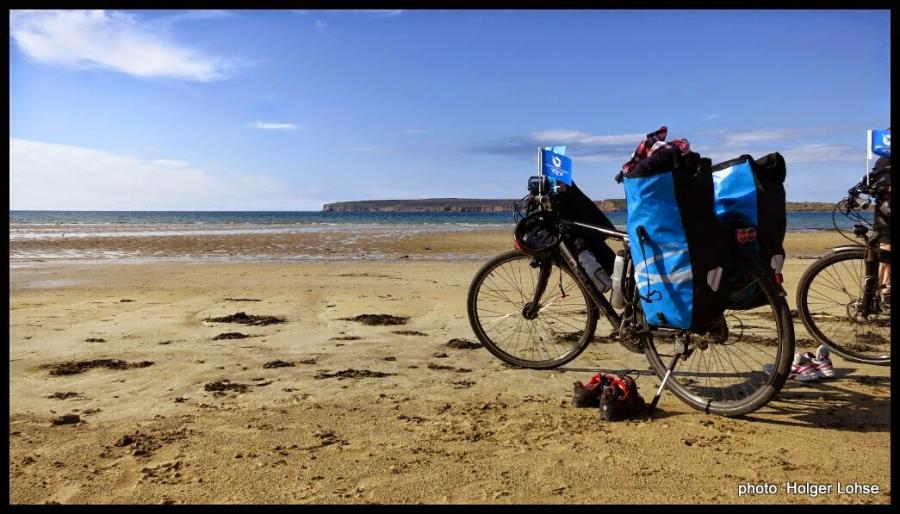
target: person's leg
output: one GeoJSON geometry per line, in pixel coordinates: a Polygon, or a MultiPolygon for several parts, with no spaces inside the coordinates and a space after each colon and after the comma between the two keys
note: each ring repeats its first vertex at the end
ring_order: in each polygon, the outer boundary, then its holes
{"type": "MultiPolygon", "coordinates": [[[[879,268],[879,278],[880,290],[883,301],[890,303],[891,272],[891,266],[890,261],[886,263],[880,263],[879,268]]],[[[891,251],[891,244],[881,244],[880,246],[882,250],[891,251]]]]}
{"type": "MultiPolygon", "coordinates": [[[[875,213],[874,224],[874,228],[881,234],[880,243],[880,250],[890,252],[891,246],[890,202],[885,200],[878,205],[875,213]]],[[[879,293],[881,297],[882,303],[890,305],[890,297],[891,277],[890,262],[880,262],[879,267],[879,293]]]]}

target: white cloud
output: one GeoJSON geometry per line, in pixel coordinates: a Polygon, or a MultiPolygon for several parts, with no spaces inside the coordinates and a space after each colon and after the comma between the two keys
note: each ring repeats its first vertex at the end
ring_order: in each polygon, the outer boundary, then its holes
{"type": "Polygon", "coordinates": [[[294,130],[299,129],[297,125],[290,123],[282,123],[268,122],[256,121],[249,126],[257,129],[266,130],[294,130]]]}
{"type": "Polygon", "coordinates": [[[386,18],[387,17],[394,17],[399,15],[404,11],[401,9],[371,9],[367,10],[363,9],[361,10],[350,10],[347,12],[366,14],[376,17],[386,18]]]}
{"type": "Polygon", "coordinates": [[[172,168],[186,168],[191,164],[185,161],[169,159],[155,159],[150,163],[160,166],[172,168]]]}
{"type": "Polygon", "coordinates": [[[581,162],[613,162],[624,163],[630,159],[633,152],[621,152],[617,153],[591,153],[575,156],[581,162]]]}
{"type": "MultiPolygon", "coordinates": [[[[860,150],[844,144],[828,143],[808,143],[810,136],[821,133],[825,129],[818,128],[764,129],[740,132],[730,132],[723,130],[706,131],[695,135],[706,135],[695,139],[688,136],[692,143],[692,149],[716,162],[732,159],[746,153],[758,157],[777,150],[784,156],[789,166],[796,163],[837,163],[862,161],[860,150]]],[[[548,129],[483,144],[469,150],[474,152],[501,155],[514,155],[524,158],[532,158],[536,146],[557,145],[568,145],[567,153],[579,162],[620,163],[628,160],[639,143],[645,139],[646,134],[593,134],[585,131],[566,129],[548,129]]]]}
{"type": "Polygon", "coordinates": [[[323,29],[328,27],[329,25],[328,23],[321,20],[316,20],[314,24],[315,29],[323,29]]]}
{"type": "Polygon", "coordinates": [[[431,129],[423,128],[412,128],[406,129],[401,130],[401,133],[407,135],[416,135],[425,134],[431,132],[431,129]]]}
{"type": "Polygon", "coordinates": [[[825,131],[821,126],[816,128],[764,129],[742,132],[717,131],[718,143],[705,145],[710,149],[708,154],[698,147],[695,150],[717,162],[737,157],[742,154],[750,154],[757,157],[776,151],[783,155],[788,166],[797,163],[829,163],[852,162],[861,160],[861,151],[846,144],[830,143],[808,143],[810,138],[825,131]]]}
{"type": "Polygon", "coordinates": [[[723,134],[723,142],[727,144],[743,144],[784,140],[794,138],[810,131],[811,130],[789,129],[766,129],[764,130],[758,130],[742,132],[732,132],[723,134]]]}
{"type": "Polygon", "coordinates": [[[645,134],[636,133],[630,134],[613,134],[599,135],[577,130],[561,129],[552,129],[533,132],[522,136],[516,136],[497,141],[485,143],[470,149],[471,152],[504,155],[515,155],[526,158],[531,158],[537,146],[560,145],[566,145],[569,155],[581,161],[598,162],[623,161],[628,159],[638,144],[646,138],[645,134]]]}
{"type": "Polygon", "coordinates": [[[397,16],[403,13],[403,9],[341,9],[319,10],[295,10],[297,9],[291,11],[296,14],[304,16],[312,14],[318,14],[320,15],[324,13],[331,14],[361,14],[376,18],[389,18],[397,16]]]}
{"type": "Polygon", "coordinates": [[[531,133],[529,138],[533,141],[558,141],[562,143],[575,145],[579,144],[586,145],[614,145],[634,143],[635,146],[646,138],[646,134],[593,135],[585,132],[572,130],[546,130],[531,133]]]}
{"type": "Polygon", "coordinates": [[[787,164],[806,162],[861,162],[863,157],[864,151],[859,148],[852,148],[848,145],[836,144],[812,144],[780,150],[785,159],[787,164]]]}
{"type": "Polygon", "coordinates": [[[10,11],[10,34],[16,45],[28,56],[38,62],[59,65],[74,69],[100,68],[113,70],[139,77],[166,77],[206,82],[225,79],[232,73],[235,65],[226,59],[204,55],[197,51],[169,40],[162,32],[143,22],[135,15],[120,12],[69,10],[65,11],[10,11]]]}
{"type": "Polygon", "coordinates": [[[746,146],[730,151],[719,145],[705,145],[692,148],[704,157],[708,157],[715,163],[721,162],[738,157],[743,154],[749,154],[756,158],[772,152],[780,152],[784,158],[790,171],[792,165],[800,163],[820,163],[862,162],[864,150],[841,144],[809,144],[807,145],[794,146],[786,145],[746,146]]]}
{"type": "Polygon", "coordinates": [[[10,209],[63,210],[225,210],[320,209],[321,203],[316,196],[321,196],[324,190],[305,186],[301,189],[260,173],[214,173],[183,161],[169,160],[151,160],[89,148],[13,138],[10,142],[10,209]]]}
{"type": "Polygon", "coordinates": [[[168,26],[187,21],[204,20],[231,18],[236,16],[235,11],[217,10],[179,10],[174,14],[153,20],[153,23],[163,26],[168,26]]]}

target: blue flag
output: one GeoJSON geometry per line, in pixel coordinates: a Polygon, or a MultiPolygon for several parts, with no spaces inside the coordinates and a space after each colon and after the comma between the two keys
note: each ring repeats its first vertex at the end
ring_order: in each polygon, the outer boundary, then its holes
{"type": "Polygon", "coordinates": [[[544,150],[547,150],[560,155],[565,155],[566,149],[567,148],[564,144],[563,146],[559,146],[543,147],[544,150]]]}
{"type": "Polygon", "coordinates": [[[890,129],[885,130],[872,130],[871,133],[870,150],[872,154],[883,156],[891,156],[890,129]]]}
{"type": "MultiPolygon", "coordinates": [[[[571,186],[573,182],[572,177],[572,160],[563,155],[547,149],[542,149],[542,173],[549,178],[567,185],[571,186]]],[[[562,151],[565,151],[565,147],[562,147],[562,151]]],[[[553,147],[555,149],[561,147],[553,147]]]]}

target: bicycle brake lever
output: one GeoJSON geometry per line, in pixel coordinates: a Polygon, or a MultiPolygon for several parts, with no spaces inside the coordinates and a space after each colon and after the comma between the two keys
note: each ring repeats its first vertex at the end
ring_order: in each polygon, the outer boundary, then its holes
{"type": "Polygon", "coordinates": [[[843,204],[841,209],[840,209],[843,215],[848,215],[852,209],[853,201],[853,196],[847,196],[841,203],[843,204]]]}

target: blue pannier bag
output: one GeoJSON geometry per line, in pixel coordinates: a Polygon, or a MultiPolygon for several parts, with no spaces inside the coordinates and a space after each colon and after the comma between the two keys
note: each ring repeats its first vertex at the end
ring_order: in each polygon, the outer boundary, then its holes
{"type": "MultiPolygon", "coordinates": [[[[756,228],[757,238],[751,245],[751,251],[756,253],[763,269],[767,268],[773,273],[781,273],[785,257],[783,245],[786,229],[786,216],[784,182],[786,175],[785,161],[779,153],[772,153],[754,161],[750,155],[744,155],[713,166],[711,170],[714,187],[714,204],[716,214],[728,231],[750,227],[756,228]]],[[[747,309],[765,305],[767,301],[761,289],[751,283],[751,275],[739,266],[734,266],[734,272],[728,274],[728,288],[730,292],[726,306],[731,309],[747,309]]]]}
{"type": "Polygon", "coordinates": [[[624,178],[627,207],[627,230],[638,290],[648,324],[653,326],[686,329],[702,333],[723,314],[725,293],[721,285],[728,248],[727,236],[713,209],[710,161],[693,152],[683,155],[676,148],[661,148],[635,166],[624,178]]]}

